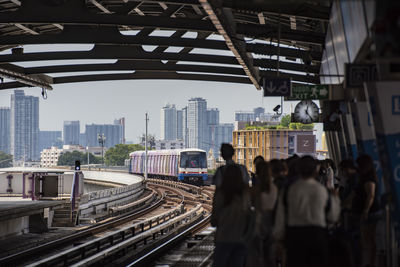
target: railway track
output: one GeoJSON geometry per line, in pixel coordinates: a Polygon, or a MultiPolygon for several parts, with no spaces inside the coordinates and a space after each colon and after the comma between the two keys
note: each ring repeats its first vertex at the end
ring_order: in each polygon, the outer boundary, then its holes
{"type": "MultiPolygon", "coordinates": [[[[64,238],[0,259],[0,265],[48,266],[90,266],[100,263],[104,265],[128,265],[134,262],[139,265],[143,264],[169,247],[187,236],[205,227],[209,223],[210,206],[209,197],[202,193],[202,189],[198,187],[175,182],[148,179],[148,187],[160,196],[156,202],[138,212],[83,230],[64,238]],[[28,259],[36,259],[33,261],[28,259]]],[[[117,213],[126,207],[117,207],[112,211],[117,213]]]]}

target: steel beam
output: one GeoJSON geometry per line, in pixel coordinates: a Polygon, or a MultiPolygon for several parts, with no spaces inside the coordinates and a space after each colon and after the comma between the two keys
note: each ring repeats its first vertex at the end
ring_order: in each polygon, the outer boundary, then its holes
{"type": "MultiPolygon", "coordinates": [[[[281,40],[296,41],[310,44],[323,45],[325,42],[325,34],[316,32],[286,29],[282,29],[280,36],[281,40]]],[[[249,37],[265,39],[266,38],[273,38],[278,39],[278,31],[277,27],[273,27],[266,25],[260,25],[250,24],[238,23],[236,29],[238,34],[242,34],[249,37]]]]}
{"type": "Polygon", "coordinates": [[[311,1],[291,1],[289,5],[287,2],[282,1],[242,1],[239,0],[235,1],[223,1],[223,6],[238,10],[244,13],[250,13],[253,11],[254,13],[265,12],[280,15],[294,16],[307,19],[318,20],[328,22],[330,17],[330,6],[325,6],[321,5],[321,1],[314,1],[316,4],[310,3],[311,1]]]}
{"type": "MultiPolygon", "coordinates": [[[[294,63],[293,63],[281,61],[279,63],[279,69],[287,70],[291,71],[304,72],[309,73],[318,74],[320,70],[320,65],[310,65],[294,63]]],[[[273,69],[277,69],[277,62],[276,60],[266,59],[254,59],[254,65],[260,67],[273,69]]]]}
{"type": "Polygon", "coordinates": [[[251,55],[247,54],[245,50],[245,43],[243,39],[238,36],[235,32],[233,23],[232,14],[230,10],[223,10],[221,6],[218,6],[217,1],[211,0],[199,0],[203,8],[209,16],[210,19],[219,33],[219,34],[223,36],[227,45],[232,52],[235,56],[237,60],[244,70],[256,89],[261,90],[261,86],[259,83],[259,78],[258,69],[254,68],[251,55]]]}
{"type": "Polygon", "coordinates": [[[165,52],[161,53],[148,52],[128,46],[96,46],[92,50],[88,51],[58,52],[40,52],[36,53],[12,54],[8,54],[0,55],[0,63],[31,61],[54,60],[68,60],[91,59],[110,59],[133,60],[166,60],[183,61],[204,62],[209,63],[230,64],[234,65],[238,64],[235,57],[227,56],[221,56],[201,54],[186,54],[182,55],[178,53],[169,53],[165,52]]]}
{"type": "Polygon", "coordinates": [[[165,72],[161,73],[155,72],[136,72],[131,74],[104,74],[86,75],[72,76],[58,77],[54,78],[54,83],[57,84],[65,83],[84,82],[97,81],[120,80],[150,79],[168,79],[187,80],[210,81],[240,83],[250,84],[251,83],[247,77],[237,77],[222,75],[216,75],[194,74],[186,74],[171,72],[165,72]]]}
{"type": "Polygon", "coordinates": [[[132,61],[123,60],[112,64],[90,64],[68,65],[47,66],[39,67],[30,67],[24,69],[25,73],[30,74],[39,74],[44,73],[49,74],[54,73],[77,72],[100,71],[151,71],[164,72],[168,71],[197,72],[207,73],[224,74],[245,76],[246,75],[242,68],[201,65],[175,64],[164,64],[160,62],[132,61]]]}
{"type": "MultiPolygon", "coordinates": [[[[306,62],[309,61],[321,61],[322,56],[322,52],[304,50],[284,47],[280,46],[280,56],[290,57],[295,58],[299,58],[306,62]]],[[[250,44],[246,44],[246,49],[248,52],[252,52],[256,54],[265,55],[277,55],[277,46],[265,44],[256,43],[254,44],[248,43],[250,44]]]]}
{"type": "Polygon", "coordinates": [[[44,4],[43,1],[24,1],[21,6],[17,11],[9,12],[2,12],[0,19],[0,23],[38,24],[61,24],[66,25],[70,24],[79,25],[89,25],[128,26],[140,28],[144,27],[170,29],[178,29],[192,31],[204,31],[215,32],[214,26],[210,21],[203,20],[180,18],[172,18],[164,16],[158,17],[134,15],[106,14],[99,14],[90,12],[86,7],[83,1],[66,1],[64,5],[58,6],[49,6],[44,4]]]}
{"type": "Polygon", "coordinates": [[[51,85],[52,81],[52,78],[48,76],[42,75],[27,75],[24,73],[20,72],[14,68],[7,68],[7,64],[1,64],[0,67],[0,77],[1,77],[14,80],[20,83],[30,86],[40,87],[48,90],[52,90],[53,89],[51,85]]]}
{"type": "MultiPolygon", "coordinates": [[[[293,82],[294,81],[300,82],[307,83],[319,84],[320,82],[319,76],[303,75],[295,74],[279,71],[279,77],[282,78],[291,78],[293,82]]],[[[263,77],[268,77],[275,78],[278,76],[276,71],[267,71],[261,70],[260,72],[260,76],[263,77]]]]}

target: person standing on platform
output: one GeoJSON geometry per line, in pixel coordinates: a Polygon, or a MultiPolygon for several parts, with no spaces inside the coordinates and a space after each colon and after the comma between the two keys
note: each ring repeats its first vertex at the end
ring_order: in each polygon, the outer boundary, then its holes
{"type": "Polygon", "coordinates": [[[258,216],[257,225],[256,227],[258,236],[253,240],[253,246],[249,251],[247,266],[266,266],[270,267],[274,266],[274,240],[272,236],[273,214],[278,193],[278,189],[273,182],[271,167],[269,163],[263,161],[257,163],[256,174],[258,182],[252,189],[253,200],[254,206],[258,216]]]}
{"type": "Polygon", "coordinates": [[[287,266],[290,267],[316,267],[327,266],[328,252],[329,254],[327,230],[328,223],[332,223],[338,220],[340,213],[340,201],[338,197],[332,194],[322,185],[316,179],[318,172],[318,164],[316,160],[309,156],[304,156],[298,160],[298,172],[301,177],[288,186],[280,196],[275,221],[274,236],[279,240],[284,240],[287,253],[287,266]]]}
{"type": "Polygon", "coordinates": [[[226,166],[235,165],[236,165],[240,168],[244,182],[248,185],[249,183],[250,178],[246,167],[242,165],[238,164],[237,164],[233,161],[234,149],[232,145],[227,143],[223,143],[220,150],[222,158],[226,161],[225,165],[220,167],[216,170],[215,174],[213,177],[213,184],[217,187],[219,187],[222,183],[223,174],[225,170],[226,166]]]}
{"type": "Polygon", "coordinates": [[[355,218],[359,223],[361,234],[361,243],[360,243],[362,251],[362,267],[367,266],[372,267],[376,266],[376,226],[381,216],[381,212],[378,197],[378,181],[372,158],[368,155],[362,155],[357,158],[356,162],[358,167],[359,181],[355,189],[352,204],[352,211],[355,218]]]}
{"type": "Polygon", "coordinates": [[[251,206],[248,186],[243,182],[242,171],[238,165],[234,164],[230,164],[225,167],[221,181],[221,185],[216,188],[212,209],[211,221],[211,225],[216,227],[214,259],[213,266],[218,267],[230,266],[237,267],[245,266],[247,253],[247,245],[244,241],[244,235],[248,226],[248,216],[251,206]]]}
{"type": "Polygon", "coordinates": [[[259,155],[255,157],[253,161],[253,164],[255,172],[250,172],[250,179],[251,183],[250,185],[251,187],[255,186],[258,182],[257,171],[257,165],[260,163],[265,162],[265,159],[260,155],[259,155]]]}

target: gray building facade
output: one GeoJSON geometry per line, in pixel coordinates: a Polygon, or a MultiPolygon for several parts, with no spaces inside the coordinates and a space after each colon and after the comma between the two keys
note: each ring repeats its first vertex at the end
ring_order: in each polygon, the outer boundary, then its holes
{"type": "Polygon", "coordinates": [[[40,159],[39,144],[39,101],[38,97],[30,96],[26,96],[23,90],[15,90],[13,95],[11,95],[10,124],[10,152],[13,156],[14,161],[31,161],[40,159]]]}
{"type": "Polygon", "coordinates": [[[43,151],[43,149],[47,149],[53,147],[51,146],[57,147],[61,149],[63,144],[62,137],[62,132],[60,131],[40,131],[39,134],[39,151],[43,151]]]}
{"type": "Polygon", "coordinates": [[[10,108],[2,107],[0,107],[0,151],[2,151],[8,154],[10,153],[10,108]]]}
{"type": "Polygon", "coordinates": [[[213,156],[217,158],[220,152],[220,148],[222,143],[232,143],[232,135],[234,128],[234,127],[233,123],[222,123],[215,126],[214,131],[214,141],[213,139],[214,144],[213,151],[213,156]]]}
{"type": "Polygon", "coordinates": [[[188,101],[187,113],[188,131],[188,148],[196,148],[203,149],[207,151],[209,147],[208,129],[207,110],[207,103],[205,99],[201,98],[193,98],[188,101]]]}
{"type": "Polygon", "coordinates": [[[106,124],[102,125],[96,124],[92,124],[90,125],[86,125],[85,130],[86,137],[87,143],[91,146],[100,146],[98,139],[98,134],[100,135],[104,134],[105,138],[106,138],[104,146],[108,148],[115,146],[117,144],[122,144],[123,142],[123,126],[119,124],[106,124]]]}
{"type": "Polygon", "coordinates": [[[161,110],[160,119],[161,117],[161,132],[160,139],[163,140],[176,140],[177,138],[177,111],[175,105],[167,104],[161,110]]]}
{"type": "Polygon", "coordinates": [[[177,110],[177,127],[177,139],[179,140],[183,140],[183,135],[184,131],[183,126],[183,110],[177,110]]]}
{"type": "Polygon", "coordinates": [[[80,138],[80,122],[78,121],[64,121],[63,128],[63,137],[64,145],[79,145],[80,138]]]}

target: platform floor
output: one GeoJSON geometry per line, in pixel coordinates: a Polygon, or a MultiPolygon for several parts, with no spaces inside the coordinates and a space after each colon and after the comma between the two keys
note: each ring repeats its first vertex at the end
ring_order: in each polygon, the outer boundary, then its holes
{"type": "Polygon", "coordinates": [[[60,200],[48,201],[50,200],[39,200],[33,201],[29,199],[16,198],[6,197],[0,197],[0,221],[4,220],[8,220],[14,218],[22,217],[43,212],[43,209],[47,208],[60,206],[61,208],[64,201],[60,200]]]}

